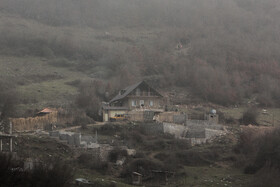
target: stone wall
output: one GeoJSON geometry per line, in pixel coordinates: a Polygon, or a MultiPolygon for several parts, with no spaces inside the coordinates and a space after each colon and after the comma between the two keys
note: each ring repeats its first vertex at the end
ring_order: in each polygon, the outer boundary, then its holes
{"type": "Polygon", "coordinates": [[[147,131],[145,132],[153,134],[158,133],[162,133],[164,132],[163,123],[144,123],[140,125],[142,126],[140,127],[142,127],[147,131]]]}
{"type": "Polygon", "coordinates": [[[188,129],[186,126],[180,125],[169,123],[163,123],[163,132],[166,133],[174,135],[177,138],[181,138],[185,137],[186,133],[187,133],[188,129]]]}
{"type": "Polygon", "coordinates": [[[185,124],[188,118],[186,114],[176,114],[178,115],[174,115],[173,118],[173,122],[177,124],[185,124]]]}
{"type": "Polygon", "coordinates": [[[175,136],[175,138],[184,139],[190,140],[191,145],[202,144],[200,143],[205,143],[212,140],[214,137],[219,136],[226,134],[226,131],[222,125],[210,125],[206,123],[201,123],[196,125],[192,121],[191,125],[181,125],[170,123],[162,123],[163,127],[163,131],[162,132],[170,134],[175,136]]]}
{"type": "Polygon", "coordinates": [[[153,121],[154,113],[154,111],[145,110],[141,111],[133,110],[135,111],[130,111],[128,112],[128,116],[130,121],[141,122],[149,122],[153,121]]]}
{"type": "Polygon", "coordinates": [[[49,135],[52,137],[55,137],[61,139],[59,140],[65,141],[70,145],[76,146],[80,146],[81,144],[81,133],[68,132],[64,131],[51,131],[50,133],[49,131],[49,135]]]}
{"type": "Polygon", "coordinates": [[[216,136],[225,135],[226,133],[226,131],[222,130],[215,130],[206,128],[205,131],[205,137],[206,139],[210,139],[216,136]]]}
{"type": "Polygon", "coordinates": [[[202,125],[206,126],[211,125],[219,125],[217,123],[213,121],[203,120],[187,120],[186,123],[187,126],[194,125],[202,125]]]}

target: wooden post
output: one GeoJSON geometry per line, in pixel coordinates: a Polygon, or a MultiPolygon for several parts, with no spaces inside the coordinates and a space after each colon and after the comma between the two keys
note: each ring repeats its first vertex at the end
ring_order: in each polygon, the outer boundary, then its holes
{"type": "Polygon", "coordinates": [[[95,142],[98,143],[98,136],[97,131],[96,129],[95,142]]]}
{"type": "Polygon", "coordinates": [[[14,151],[12,149],[12,142],[13,144],[12,139],[12,137],[10,137],[10,152],[14,151]]]}
{"type": "Polygon", "coordinates": [[[12,125],[11,121],[9,125],[10,127],[9,131],[11,135],[12,133],[12,125]]]}
{"type": "Polygon", "coordinates": [[[0,150],[2,153],[2,139],[0,139],[0,150]]]}

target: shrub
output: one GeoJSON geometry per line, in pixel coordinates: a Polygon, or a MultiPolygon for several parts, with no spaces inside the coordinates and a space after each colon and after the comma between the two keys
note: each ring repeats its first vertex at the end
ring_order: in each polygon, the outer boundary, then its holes
{"type": "Polygon", "coordinates": [[[60,161],[49,163],[45,165],[41,164],[37,165],[33,170],[29,171],[22,171],[20,168],[21,165],[20,162],[14,160],[9,156],[0,154],[0,180],[1,186],[21,186],[25,187],[30,186],[38,186],[42,187],[55,186],[64,187],[69,186],[71,181],[73,180],[72,169],[67,165],[64,162],[60,161]]]}
{"type": "Polygon", "coordinates": [[[191,166],[195,166],[206,165],[210,164],[219,157],[217,153],[209,151],[202,152],[192,151],[194,150],[190,150],[186,151],[179,151],[175,153],[176,159],[178,159],[178,163],[181,163],[185,165],[191,166]]]}
{"type": "Polygon", "coordinates": [[[258,110],[255,108],[248,108],[243,114],[242,118],[240,119],[240,123],[245,124],[243,125],[255,124],[253,125],[258,125],[257,120],[257,118],[259,114],[258,115],[258,110]]]}
{"type": "Polygon", "coordinates": [[[259,168],[256,166],[252,164],[250,164],[244,168],[244,173],[247,174],[254,174],[261,168],[259,168]]]}
{"type": "Polygon", "coordinates": [[[272,187],[276,187],[280,186],[280,181],[279,179],[280,173],[279,169],[267,167],[264,167],[258,172],[256,174],[253,178],[249,185],[251,187],[262,187],[267,186],[272,187]]]}
{"type": "Polygon", "coordinates": [[[106,174],[107,171],[109,166],[108,163],[108,162],[101,161],[100,159],[93,159],[93,161],[91,163],[90,168],[102,174],[106,174]]]}
{"type": "Polygon", "coordinates": [[[244,155],[256,153],[258,146],[257,147],[257,142],[258,140],[255,132],[250,130],[244,130],[240,135],[238,144],[234,147],[235,154],[236,153],[241,153],[246,154],[244,155]]]}
{"type": "Polygon", "coordinates": [[[168,159],[169,155],[165,153],[159,153],[157,154],[153,157],[161,161],[164,161],[168,159]]]}
{"type": "Polygon", "coordinates": [[[99,132],[100,134],[107,135],[116,135],[114,134],[122,129],[123,128],[119,125],[108,123],[106,123],[106,124],[100,127],[99,132]]]}
{"type": "Polygon", "coordinates": [[[115,163],[116,161],[122,157],[127,157],[128,153],[127,155],[127,151],[119,148],[116,148],[111,151],[110,152],[108,156],[108,160],[111,162],[115,163]]]}
{"type": "Polygon", "coordinates": [[[147,178],[152,175],[151,171],[154,170],[160,170],[164,167],[158,162],[156,162],[150,159],[135,159],[127,165],[126,165],[121,174],[121,177],[130,179],[131,177],[132,172],[138,172],[142,174],[144,178],[147,178]]]}
{"type": "Polygon", "coordinates": [[[247,173],[255,173],[261,170],[261,168],[267,167],[268,168],[274,168],[280,170],[280,154],[279,150],[280,144],[280,129],[277,129],[272,132],[267,132],[264,134],[257,136],[256,137],[256,132],[246,132],[246,131],[242,134],[240,138],[240,142],[238,145],[236,150],[240,153],[241,153],[245,154],[248,159],[247,160],[247,164],[248,162],[252,163],[245,167],[244,172],[247,173]]]}
{"type": "Polygon", "coordinates": [[[75,126],[78,125],[84,126],[90,124],[94,122],[93,119],[89,118],[90,117],[83,115],[85,116],[76,116],[73,122],[73,123],[75,126]]]}
{"type": "Polygon", "coordinates": [[[78,162],[86,167],[90,167],[89,168],[98,172],[102,174],[105,174],[107,172],[108,168],[108,163],[100,160],[100,158],[99,158],[94,155],[86,153],[81,154],[78,158],[78,162]]]}
{"type": "Polygon", "coordinates": [[[65,187],[69,186],[70,182],[72,182],[73,178],[73,172],[71,168],[67,165],[60,161],[54,162],[56,163],[45,165],[40,165],[33,170],[31,171],[30,182],[30,186],[40,186],[44,187],[53,186],[65,187]]]}
{"type": "Polygon", "coordinates": [[[85,153],[81,154],[78,158],[78,162],[81,164],[85,165],[85,166],[89,164],[90,164],[91,160],[92,162],[93,156],[90,154],[85,153]]]}
{"type": "Polygon", "coordinates": [[[266,166],[271,168],[275,168],[280,170],[280,154],[279,150],[280,144],[280,129],[276,129],[274,132],[267,133],[266,135],[262,137],[260,142],[259,149],[256,156],[255,165],[260,168],[266,166]]]}

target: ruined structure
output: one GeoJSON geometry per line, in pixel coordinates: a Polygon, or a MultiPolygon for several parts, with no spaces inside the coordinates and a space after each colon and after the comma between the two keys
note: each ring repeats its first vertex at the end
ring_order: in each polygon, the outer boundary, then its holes
{"type": "Polygon", "coordinates": [[[218,115],[214,113],[209,113],[211,114],[205,115],[205,120],[196,120],[188,119],[188,118],[187,114],[183,113],[175,112],[163,112],[165,113],[160,113],[156,118],[159,128],[156,129],[165,133],[174,135],[175,138],[181,139],[185,139],[189,140],[191,145],[194,145],[208,142],[212,139],[217,136],[223,135],[226,133],[226,129],[222,125],[218,124],[218,115]]]}
{"type": "Polygon", "coordinates": [[[2,120],[4,121],[0,121],[0,129],[1,127],[0,136],[0,150],[2,153],[3,149],[3,141],[8,141],[9,143],[9,151],[12,152],[13,152],[13,138],[16,137],[12,132],[13,132],[13,128],[12,123],[6,120],[2,120]]]}

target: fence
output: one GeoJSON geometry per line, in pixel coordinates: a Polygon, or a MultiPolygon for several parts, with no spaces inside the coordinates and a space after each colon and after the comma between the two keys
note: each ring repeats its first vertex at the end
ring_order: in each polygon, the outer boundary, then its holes
{"type": "Polygon", "coordinates": [[[34,131],[38,129],[44,129],[45,126],[49,124],[56,124],[58,120],[58,111],[57,113],[56,111],[49,114],[47,114],[43,116],[32,117],[24,118],[10,118],[11,123],[12,121],[13,127],[13,131],[18,132],[30,131],[34,131]]]}

